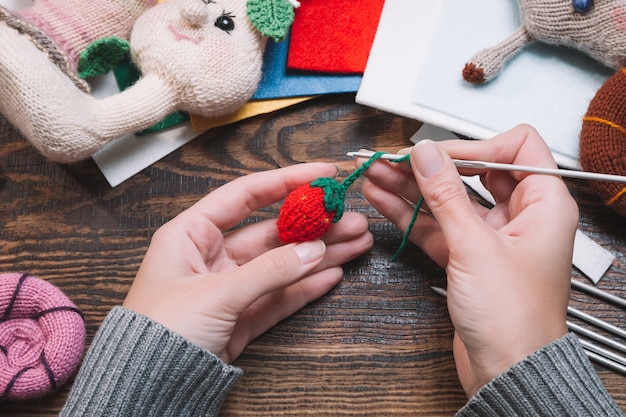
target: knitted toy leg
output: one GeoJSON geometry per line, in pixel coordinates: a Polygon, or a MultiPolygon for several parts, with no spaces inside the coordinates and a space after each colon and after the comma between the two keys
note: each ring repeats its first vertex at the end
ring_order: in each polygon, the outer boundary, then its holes
{"type": "Polygon", "coordinates": [[[493,47],[484,49],[472,57],[463,70],[463,77],[466,81],[474,83],[483,83],[492,79],[499,74],[507,62],[517,54],[520,50],[533,41],[533,39],[524,27],[521,27],[504,41],[493,47]]]}
{"type": "Polygon", "coordinates": [[[82,357],[86,333],[82,314],[70,300],[57,288],[46,281],[24,274],[7,273],[0,275],[0,400],[9,399],[26,399],[39,397],[53,391],[66,382],[76,369],[82,357]]]}
{"type": "MultiPolygon", "coordinates": [[[[626,175],[626,69],[622,68],[609,78],[598,91],[590,103],[587,113],[583,119],[583,124],[580,139],[580,162],[584,170],[621,175],[626,175]]],[[[610,182],[598,182],[595,189],[605,204],[610,206],[621,215],[626,216],[626,187],[622,184],[610,182]]]]}

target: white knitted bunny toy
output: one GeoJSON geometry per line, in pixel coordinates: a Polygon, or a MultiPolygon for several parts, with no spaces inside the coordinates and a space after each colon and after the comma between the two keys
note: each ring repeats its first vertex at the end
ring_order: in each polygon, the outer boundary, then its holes
{"type": "Polygon", "coordinates": [[[45,13],[38,11],[36,0],[34,9],[18,14],[2,9],[0,20],[0,112],[43,154],[51,160],[66,163],[87,158],[110,141],[151,126],[178,109],[207,117],[230,113],[242,106],[254,94],[260,78],[265,41],[268,35],[278,40],[284,36],[293,18],[294,3],[286,0],[172,0],[153,6],[154,0],[108,0],[102,1],[60,0],[52,5],[45,13]],[[111,34],[123,38],[132,25],[130,48],[133,61],[143,76],[131,87],[113,96],[98,99],[88,94],[85,83],[76,76],[78,51],[84,49],[85,44],[111,34]],[[91,10],[91,23],[76,25],[74,19],[80,17],[87,5],[99,3],[99,11],[91,10]],[[53,21],[51,17],[57,10],[73,23],[64,26],[53,21]],[[70,42],[59,42],[58,28],[65,33],[71,32],[79,38],[68,36],[70,42]],[[101,30],[89,33],[100,22],[109,22],[101,30]],[[61,11],[57,3],[73,6],[61,11]]]}

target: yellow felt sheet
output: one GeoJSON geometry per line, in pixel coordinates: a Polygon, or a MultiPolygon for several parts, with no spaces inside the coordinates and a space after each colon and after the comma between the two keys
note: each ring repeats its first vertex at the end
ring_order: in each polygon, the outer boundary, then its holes
{"type": "Polygon", "coordinates": [[[314,98],[314,96],[307,96],[305,97],[299,97],[275,99],[255,101],[251,101],[247,103],[235,113],[217,117],[204,117],[196,115],[190,115],[190,119],[193,130],[197,132],[212,128],[229,124],[258,115],[268,113],[288,107],[314,98]]]}

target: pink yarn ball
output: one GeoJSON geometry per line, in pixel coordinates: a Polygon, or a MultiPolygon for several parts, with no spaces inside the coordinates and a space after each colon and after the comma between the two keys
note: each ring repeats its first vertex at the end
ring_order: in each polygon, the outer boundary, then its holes
{"type": "Polygon", "coordinates": [[[26,274],[8,273],[0,275],[0,400],[21,400],[39,397],[55,390],[70,378],[76,369],[82,357],[86,334],[84,320],[81,312],[58,288],[46,281],[26,274]]]}

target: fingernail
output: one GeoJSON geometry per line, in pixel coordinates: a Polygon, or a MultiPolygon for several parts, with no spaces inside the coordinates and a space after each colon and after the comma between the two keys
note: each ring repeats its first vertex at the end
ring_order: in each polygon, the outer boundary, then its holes
{"type": "Polygon", "coordinates": [[[304,264],[312,262],[320,258],[325,254],[326,246],[322,240],[318,240],[311,241],[298,243],[293,246],[293,249],[299,257],[302,263],[304,264]]]}
{"type": "Polygon", "coordinates": [[[443,167],[443,159],[440,151],[432,140],[425,139],[416,144],[413,151],[413,161],[416,168],[423,177],[427,178],[439,172],[443,167]]]}

